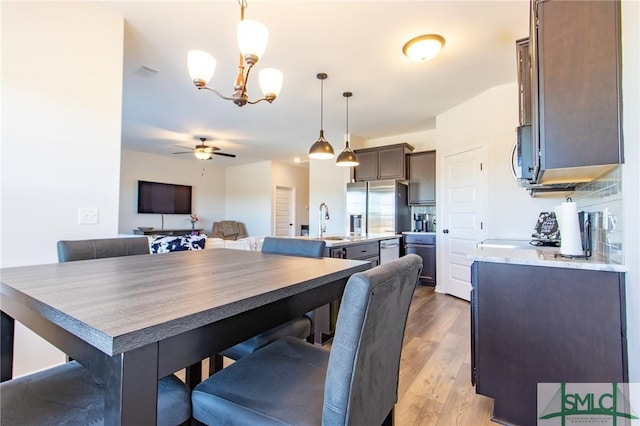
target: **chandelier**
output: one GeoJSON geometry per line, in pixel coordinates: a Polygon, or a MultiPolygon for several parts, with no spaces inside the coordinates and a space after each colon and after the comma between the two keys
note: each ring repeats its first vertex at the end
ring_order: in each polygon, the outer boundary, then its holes
{"type": "Polygon", "coordinates": [[[256,21],[244,19],[244,11],[247,6],[247,0],[238,0],[240,7],[240,21],[237,25],[237,39],[240,52],[239,61],[233,94],[229,97],[224,95],[216,89],[208,87],[207,84],[215,72],[216,62],[215,58],[206,52],[199,50],[192,50],[188,52],[188,64],[189,74],[198,90],[205,89],[211,91],[221,98],[232,101],[240,107],[248,103],[255,104],[264,100],[270,103],[276,98],[282,88],[283,76],[282,72],[274,68],[265,68],[259,72],[259,83],[264,96],[260,99],[250,100],[247,93],[247,84],[253,67],[263,55],[268,41],[268,29],[261,23],[256,21]]]}

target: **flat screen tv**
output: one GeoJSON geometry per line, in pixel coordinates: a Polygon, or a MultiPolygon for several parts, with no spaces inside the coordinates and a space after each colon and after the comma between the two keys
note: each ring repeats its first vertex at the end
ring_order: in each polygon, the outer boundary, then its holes
{"type": "Polygon", "coordinates": [[[192,186],[142,181],[138,181],[138,213],[175,214],[191,214],[192,196],[192,186]]]}

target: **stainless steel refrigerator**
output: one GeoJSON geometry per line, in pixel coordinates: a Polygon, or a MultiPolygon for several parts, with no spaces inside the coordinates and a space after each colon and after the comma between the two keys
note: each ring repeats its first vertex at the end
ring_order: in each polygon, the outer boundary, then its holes
{"type": "Polygon", "coordinates": [[[346,202],[348,224],[351,215],[362,215],[362,232],[369,234],[398,234],[402,232],[411,230],[411,215],[407,197],[408,187],[406,183],[394,180],[376,180],[378,181],[347,183],[347,198],[346,202]]]}

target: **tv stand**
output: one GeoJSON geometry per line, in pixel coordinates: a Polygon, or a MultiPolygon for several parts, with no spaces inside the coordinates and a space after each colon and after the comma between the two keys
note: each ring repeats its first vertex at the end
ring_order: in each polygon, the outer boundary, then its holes
{"type": "Polygon", "coordinates": [[[202,229],[188,229],[163,229],[141,230],[137,229],[133,230],[134,234],[139,235],[161,235],[180,236],[182,235],[195,233],[199,236],[202,229]]]}

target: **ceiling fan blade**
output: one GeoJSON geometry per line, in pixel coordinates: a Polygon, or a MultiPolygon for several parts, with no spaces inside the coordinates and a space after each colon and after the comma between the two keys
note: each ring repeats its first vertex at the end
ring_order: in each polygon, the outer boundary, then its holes
{"type": "Polygon", "coordinates": [[[213,155],[217,155],[229,157],[234,158],[236,158],[236,156],[235,154],[231,154],[219,152],[213,152],[213,155]]]}
{"type": "Polygon", "coordinates": [[[189,147],[187,147],[179,145],[172,145],[174,146],[181,149],[189,150],[193,151],[194,149],[195,148],[189,147]]]}
{"type": "Polygon", "coordinates": [[[193,152],[174,152],[171,154],[193,154],[193,152]]]}

